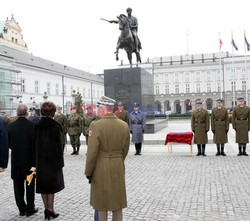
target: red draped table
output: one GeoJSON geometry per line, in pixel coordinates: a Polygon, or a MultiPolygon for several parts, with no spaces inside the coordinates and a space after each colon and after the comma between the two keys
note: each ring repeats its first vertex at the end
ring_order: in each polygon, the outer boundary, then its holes
{"type": "Polygon", "coordinates": [[[190,148],[190,152],[192,153],[192,145],[193,133],[191,132],[169,132],[166,136],[165,145],[168,144],[168,153],[170,148],[171,150],[171,154],[172,152],[172,143],[178,143],[189,144],[190,148]]]}

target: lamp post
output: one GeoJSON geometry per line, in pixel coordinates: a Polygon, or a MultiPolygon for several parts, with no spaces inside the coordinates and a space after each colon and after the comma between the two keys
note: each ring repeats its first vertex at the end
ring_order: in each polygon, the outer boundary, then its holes
{"type": "Polygon", "coordinates": [[[46,93],[45,91],[43,97],[45,103],[48,99],[47,91],[46,93]]]}

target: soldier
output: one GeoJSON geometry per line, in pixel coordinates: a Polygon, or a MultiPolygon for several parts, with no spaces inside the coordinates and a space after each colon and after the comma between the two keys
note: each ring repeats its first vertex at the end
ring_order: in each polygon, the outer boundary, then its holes
{"type": "Polygon", "coordinates": [[[205,151],[205,147],[208,142],[207,132],[209,131],[209,116],[207,110],[203,109],[203,106],[201,101],[197,101],[196,104],[197,105],[197,109],[192,112],[191,125],[192,130],[194,134],[194,143],[198,145],[197,146],[198,152],[196,156],[197,156],[201,155],[206,156],[205,151]]]}
{"type": "Polygon", "coordinates": [[[34,123],[36,124],[37,123],[40,121],[40,117],[36,114],[36,109],[33,107],[32,107],[29,109],[30,115],[28,118],[28,120],[29,120],[34,123]]]}
{"type": "Polygon", "coordinates": [[[130,119],[129,117],[130,123],[129,121],[130,128],[130,132],[132,135],[132,141],[135,145],[135,149],[136,149],[135,155],[141,155],[141,148],[143,140],[143,134],[146,128],[146,121],[145,114],[139,110],[139,107],[140,105],[136,103],[133,104],[134,110],[134,111],[130,113],[130,119]]]}
{"type": "Polygon", "coordinates": [[[91,123],[89,131],[89,141],[86,161],[85,174],[91,184],[91,190],[90,203],[93,208],[98,211],[98,216],[100,221],[107,221],[108,211],[112,211],[113,215],[113,220],[118,221],[122,221],[122,208],[127,207],[127,203],[125,181],[125,168],[124,161],[128,153],[130,141],[129,128],[127,124],[116,117],[113,112],[114,105],[115,101],[107,97],[103,96],[98,104],[104,106],[104,115],[97,121],[91,123]]]}
{"type": "Polygon", "coordinates": [[[116,116],[120,119],[127,123],[129,126],[129,119],[128,112],[125,110],[124,109],[123,103],[122,102],[118,102],[118,109],[115,113],[116,116]]]}
{"type": "Polygon", "coordinates": [[[228,115],[227,110],[226,108],[222,106],[222,99],[217,99],[216,102],[216,108],[215,106],[212,110],[211,119],[211,129],[214,135],[213,140],[217,147],[217,151],[216,156],[223,155],[221,156],[226,156],[226,154],[224,152],[224,144],[228,142],[227,134],[229,129],[229,119],[228,115]]]}
{"type": "Polygon", "coordinates": [[[68,127],[68,122],[67,118],[62,112],[62,107],[58,106],[57,109],[57,111],[55,115],[54,120],[58,122],[62,127],[64,136],[63,139],[63,146],[65,149],[65,145],[67,142],[67,136],[66,138],[68,127]]]}
{"type": "Polygon", "coordinates": [[[88,136],[90,124],[94,121],[98,119],[98,118],[94,112],[93,111],[92,107],[90,106],[89,106],[85,109],[87,109],[87,113],[84,115],[83,120],[83,135],[85,136],[86,140],[86,145],[88,145],[88,136]]]}
{"type": "Polygon", "coordinates": [[[249,107],[245,106],[243,97],[239,97],[238,100],[238,105],[234,108],[233,112],[232,123],[233,128],[236,132],[236,143],[238,143],[239,153],[236,155],[240,156],[243,155],[248,156],[248,154],[246,152],[246,143],[250,142],[249,141],[248,134],[249,129],[250,131],[250,112],[249,107]],[[243,148],[243,153],[242,150],[242,146],[243,148]]]}
{"type": "Polygon", "coordinates": [[[70,137],[70,142],[73,148],[73,153],[72,151],[71,155],[77,155],[79,154],[80,146],[80,136],[82,128],[82,121],[80,117],[76,112],[76,108],[77,109],[74,105],[71,109],[71,114],[68,119],[68,133],[70,137]]]}

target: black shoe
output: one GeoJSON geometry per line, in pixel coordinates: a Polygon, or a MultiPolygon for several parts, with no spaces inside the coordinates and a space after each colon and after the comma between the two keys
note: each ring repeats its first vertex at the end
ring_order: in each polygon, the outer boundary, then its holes
{"type": "Polygon", "coordinates": [[[46,219],[50,220],[51,216],[53,219],[58,217],[59,215],[59,213],[57,213],[50,211],[46,209],[44,212],[45,216],[45,220],[46,219]]]}
{"type": "Polygon", "coordinates": [[[196,156],[200,156],[201,154],[199,151],[196,155],[196,156]]]}
{"type": "Polygon", "coordinates": [[[138,155],[137,151],[134,155],[138,155]]]}
{"type": "Polygon", "coordinates": [[[75,155],[79,155],[79,151],[76,151],[75,155]]]}
{"type": "Polygon", "coordinates": [[[26,211],[25,215],[28,217],[38,212],[38,208],[34,208],[34,209],[30,211],[26,211]]]}
{"type": "Polygon", "coordinates": [[[242,152],[239,152],[237,155],[237,156],[241,156],[242,154],[242,152]]]}
{"type": "Polygon", "coordinates": [[[226,155],[223,151],[221,154],[222,156],[226,156],[226,155]]]}
{"type": "Polygon", "coordinates": [[[70,154],[72,155],[76,155],[76,151],[74,151],[70,154]]]}
{"type": "Polygon", "coordinates": [[[243,152],[242,155],[247,156],[249,155],[245,152],[243,152]]]}
{"type": "Polygon", "coordinates": [[[19,214],[21,216],[25,216],[25,211],[20,211],[19,214]]]}
{"type": "MultiPolygon", "coordinates": [[[[217,152],[215,156],[219,156],[220,154],[220,152],[217,152]]],[[[221,154],[222,156],[222,153],[221,154]]]]}

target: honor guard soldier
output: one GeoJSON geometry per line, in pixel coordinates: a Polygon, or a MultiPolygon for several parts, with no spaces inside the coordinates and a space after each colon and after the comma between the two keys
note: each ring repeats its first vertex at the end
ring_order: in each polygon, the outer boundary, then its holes
{"type": "Polygon", "coordinates": [[[85,174],[91,185],[90,204],[94,209],[98,211],[98,219],[104,221],[108,220],[108,211],[112,211],[113,215],[112,220],[118,221],[122,221],[122,209],[127,207],[127,203],[125,181],[125,168],[124,161],[128,153],[130,142],[129,128],[127,124],[116,117],[113,112],[114,105],[115,101],[113,99],[103,96],[98,103],[99,105],[104,107],[104,112],[99,120],[95,121],[90,124],[88,145],[86,161],[85,174]]]}
{"type": "Polygon", "coordinates": [[[125,122],[129,125],[129,119],[128,112],[125,110],[124,109],[123,103],[122,102],[118,102],[118,106],[117,107],[118,109],[115,113],[115,114],[117,117],[125,122]]]}
{"type": "Polygon", "coordinates": [[[238,155],[239,156],[243,155],[248,156],[248,155],[246,152],[246,145],[249,141],[248,132],[250,129],[250,112],[249,107],[245,106],[243,97],[239,97],[238,100],[238,105],[234,108],[233,112],[232,121],[233,128],[236,132],[236,143],[238,143],[239,152],[238,155]],[[242,150],[243,147],[243,152],[242,150]]]}
{"type": "Polygon", "coordinates": [[[65,147],[65,145],[67,142],[67,138],[66,136],[68,128],[68,122],[67,118],[62,112],[62,107],[58,106],[57,109],[57,111],[55,115],[54,120],[58,122],[62,127],[63,131],[63,147],[65,147]]]}
{"type": "Polygon", "coordinates": [[[196,107],[197,109],[192,112],[191,125],[192,130],[194,134],[194,143],[198,145],[197,146],[198,152],[196,156],[202,155],[206,157],[205,150],[206,145],[208,142],[207,132],[209,131],[209,116],[207,110],[203,109],[203,106],[201,101],[197,101],[196,104],[197,105],[196,107]]]}
{"type": "Polygon", "coordinates": [[[221,156],[226,156],[225,152],[224,151],[224,144],[228,142],[228,138],[227,135],[229,128],[229,120],[228,113],[226,108],[222,106],[222,99],[217,99],[216,102],[216,108],[215,106],[212,110],[211,117],[211,129],[214,135],[213,140],[217,147],[217,151],[216,156],[223,155],[221,156]]]}
{"type": "Polygon", "coordinates": [[[79,154],[80,146],[80,136],[82,129],[82,121],[80,117],[76,112],[76,108],[75,106],[71,108],[71,114],[68,119],[68,133],[70,137],[70,142],[73,148],[73,153],[72,151],[71,155],[77,155],[79,154]]]}
{"type": "Polygon", "coordinates": [[[90,124],[94,121],[98,119],[98,118],[94,112],[93,111],[92,107],[90,106],[89,106],[85,109],[87,109],[87,113],[84,115],[83,120],[83,135],[85,136],[86,140],[86,145],[88,145],[88,136],[90,124]]]}
{"type": "Polygon", "coordinates": [[[134,111],[130,113],[130,119],[129,117],[130,123],[129,122],[130,128],[130,132],[132,135],[132,141],[135,145],[136,152],[135,155],[141,155],[141,150],[143,139],[143,134],[146,128],[146,118],[144,113],[139,110],[139,107],[140,105],[136,103],[133,104],[134,110],[134,111]]]}

